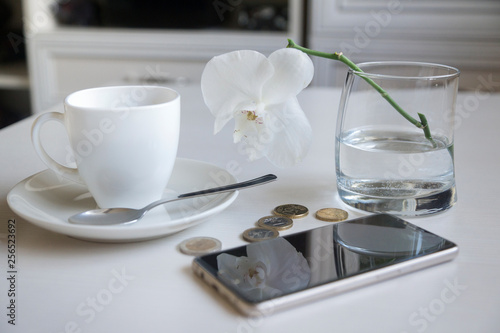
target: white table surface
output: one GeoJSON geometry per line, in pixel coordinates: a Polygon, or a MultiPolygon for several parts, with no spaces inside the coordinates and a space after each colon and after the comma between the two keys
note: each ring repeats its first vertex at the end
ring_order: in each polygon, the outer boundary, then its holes
{"type": "MultiPolygon", "coordinates": [[[[224,249],[247,244],[241,237],[242,231],[255,225],[258,218],[269,214],[276,205],[287,203],[299,203],[307,206],[312,212],[325,207],[340,207],[349,211],[351,218],[364,215],[343,205],[337,195],[335,183],[334,146],[334,133],[340,90],[308,88],[299,95],[299,101],[310,119],[315,135],[312,147],[306,159],[300,165],[286,169],[275,168],[265,159],[249,163],[232,142],[232,124],[217,135],[213,136],[213,118],[203,104],[199,87],[182,89],[182,123],[179,156],[209,162],[231,170],[239,180],[274,172],[280,180],[262,187],[241,191],[237,199],[228,209],[197,226],[167,237],[143,242],[116,244],[87,242],[44,230],[25,221],[11,211],[6,202],[7,193],[16,183],[45,168],[32,149],[29,132],[33,116],[0,131],[0,295],[0,332],[395,332],[500,332],[500,244],[499,193],[500,95],[472,92],[459,94],[455,150],[458,204],[445,214],[408,220],[457,243],[461,249],[458,257],[453,261],[270,316],[251,319],[241,316],[213,291],[192,274],[190,266],[193,257],[180,253],[176,247],[181,241],[194,236],[210,236],[220,239],[224,249]],[[16,326],[8,325],[7,308],[9,303],[7,273],[7,222],[16,219],[16,326]],[[117,292],[103,302],[103,298],[120,273],[126,276],[117,292]]],[[[311,215],[295,222],[294,227],[281,233],[284,235],[325,225],[311,215]]],[[[57,127],[46,134],[47,140],[64,140],[63,130],[57,127]]]]}

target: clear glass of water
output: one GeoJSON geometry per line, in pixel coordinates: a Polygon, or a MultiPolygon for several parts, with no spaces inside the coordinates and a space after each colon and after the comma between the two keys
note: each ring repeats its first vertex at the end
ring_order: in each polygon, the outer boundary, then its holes
{"type": "Polygon", "coordinates": [[[455,68],[444,65],[414,62],[371,62],[358,65],[363,72],[349,70],[342,93],[339,109],[336,132],[336,169],[338,193],[343,201],[352,207],[371,212],[382,212],[405,216],[416,216],[438,213],[451,208],[457,200],[454,169],[454,118],[459,76],[460,72],[455,68]],[[392,99],[407,113],[413,118],[420,121],[418,112],[426,116],[432,139],[426,138],[422,129],[418,128],[396,111],[380,93],[367,83],[363,77],[371,79],[387,92],[392,99]]]}

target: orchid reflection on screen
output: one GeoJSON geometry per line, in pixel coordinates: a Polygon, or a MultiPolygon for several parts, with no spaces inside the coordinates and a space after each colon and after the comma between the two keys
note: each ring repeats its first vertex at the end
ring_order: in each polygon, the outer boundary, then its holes
{"type": "Polygon", "coordinates": [[[252,300],[260,300],[303,289],[307,287],[311,278],[311,271],[307,261],[301,253],[297,251],[293,245],[283,238],[280,237],[272,240],[249,244],[247,247],[247,256],[238,257],[224,253],[217,256],[218,269],[218,273],[221,278],[236,286],[240,292],[252,300]]]}

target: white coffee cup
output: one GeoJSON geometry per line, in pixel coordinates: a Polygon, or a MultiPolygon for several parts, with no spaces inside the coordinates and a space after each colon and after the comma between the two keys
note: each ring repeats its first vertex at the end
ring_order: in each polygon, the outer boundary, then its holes
{"type": "Polygon", "coordinates": [[[32,129],[32,141],[37,154],[47,166],[61,176],[75,182],[85,184],[97,203],[102,208],[120,207],[139,208],[161,198],[172,172],[177,152],[180,122],[180,95],[172,89],[155,86],[118,86],[87,89],[70,94],[64,101],[65,113],[51,112],[42,114],[34,121],[32,129]],[[49,156],[42,145],[40,137],[40,130],[44,123],[53,120],[58,121],[64,124],[77,167],[76,169],[62,165],[49,156]]]}

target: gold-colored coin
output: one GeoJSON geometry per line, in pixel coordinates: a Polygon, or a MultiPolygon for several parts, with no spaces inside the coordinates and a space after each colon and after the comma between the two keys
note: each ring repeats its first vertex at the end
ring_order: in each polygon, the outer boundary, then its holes
{"type": "Polygon", "coordinates": [[[277,230],[265,227],[256,227],[258,228],[253,228],[245,230],[242,235],[244,239],[250,242],[254,242],[266,240],[271,239],[273,239],[279,236],[279,232],[277,230]]]}
{"type": "Polygon", "coordinates": [[[189,239],[188,239],[179,244],[179,248],[182,253],[196,256],[220,250],[221,248],[221,242],[217,239],[209,237],[194,237],[189,239]]]}
{"type": "Polygon", "coordinates": [[[323,208],[325,209],[321,209],[316,212],[316,218],[323,221],[330,222],[339,222],[347,219],[349,214],[345,211],[341,209],[335,208],[323,208]]]}
{"type": "Polygon", "coordinates": [[[286,205],[281,205],[276,207],[274,210],[274,214],[281,216],[283,216],[294,219],[295,218],[301,218],[307,216],[309,211],[308,208],[302,205],[296,204],[284,204],[286,205]]]}
{"type": "Polygon", "coordinates": [[[258,220],[258,225],[262,227],[267,227],[272,229],[281,230],[285,230],[291,228],[293,225],[293,220],[287,217],[283,216],[268,216],[266,217],[262,217],[262,218],[258,220]]]}

